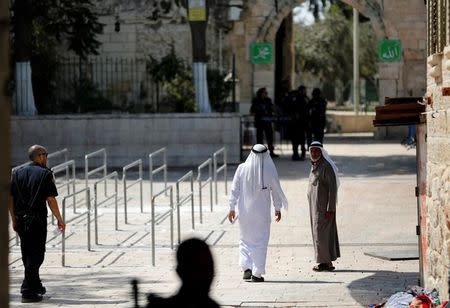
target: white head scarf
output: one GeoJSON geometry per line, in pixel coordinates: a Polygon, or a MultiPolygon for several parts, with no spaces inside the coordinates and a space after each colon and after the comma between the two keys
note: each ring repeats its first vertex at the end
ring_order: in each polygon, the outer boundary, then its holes
{"type": "Polygon", "coordinates": [[[327,162],[329,162],[332,167],[335,174],[336,182],[336,187],[338,188],[340,184],[340,181],[338,173],[338,169],[336,165],[332,159],[330,157],[328,153],[323,147],[322,143],[321,143],[317,141],[313,141],[310,146],[309,148],[317,148],[321,150],[322,155],[327,162]]]}
{"type": "Polygon", "coordinates": [[[282,206],[287,210],[288,206],[287,200],[282,190],[276,168],[269,154],[267,147],[261,144],[255,144],[252,149],[244,164],[244,169],[243,173],[245,182],[244,189],[244,204],[250,205],[260,192],[266,189],[271,189],[272,193],[277,195],[282,202],[282,206]],[[270,181],[271,187],[266,186],[270,181]]]}

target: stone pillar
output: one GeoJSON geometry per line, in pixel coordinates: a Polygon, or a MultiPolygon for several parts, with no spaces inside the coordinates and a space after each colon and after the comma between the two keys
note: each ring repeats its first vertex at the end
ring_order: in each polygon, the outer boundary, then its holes
{"type": "Polygon", "coordinates": [[[7,82],[9,75],[9,22],[9,2],[1,0],[0,5],[0,138],[3,146],[2,150],[3,154],[0,163],[0,307],[9,307],[9,280],[8,257],[9,250],[8,247],[9,240],[8,229],[8,214],[7,201],[9,194],[10,170],[10,135],[9,130],[10,112],[9,108],[10,104],[10,99],[5,92],[7,82]]]}
{"type": "Polygon", "coordinates": [[[428,107],[427,111],[427,196],[426,200],[427,210],[427,240],[428,244],[426,257],[427,261],[425,273],[425,287],[438,289],[443,299],[448,299],[449,288],[448,283],[448,278],[450,259],[450,96],[443,96],[443,88],[450,87],[450,46],[447,46],[442,54],[435,54],[428,57],[427,80],[427,96],[431,98],[431,103],[428,107]]]}

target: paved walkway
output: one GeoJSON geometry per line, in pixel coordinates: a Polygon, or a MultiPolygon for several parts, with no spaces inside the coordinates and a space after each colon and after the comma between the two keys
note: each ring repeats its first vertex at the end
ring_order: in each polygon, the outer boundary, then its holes
{"type": "MultiPolygon", "coordinates": [[[[281,156],[276,162],[283,186],[290,204],[289,212],[282,212],[282,222],[272,224],[272,232],[268,250],[266,283],[244,282],[237,263],[239,228],[224,221],[228,210],[223,181],[219,183],[219,204],[210,212],[208,188],[203,203],[203,224],[199,224],[198,193],[195,198],[195,231],[192,231],[190,205],[186,203],[181,209],[181,238],[195,235],[206,238],[213,251],[216,264],[216,277],[212,287],[212,295],[223,307],[358,307],[377,302],[411,284],[418,284],[418,261],[386,261],[365,255],[366,252],[401,251],[416,249],[417,239],[415,235],[416,215],[416,201],[414,196],[415,176],[415,150],[407,150],[396,142],[379,142],[363,137],[344,138],[340,137],[327,137],[326,146],[342,172],[337,215],[342,257],[336,263],[336,272],[318,273],[311,271],[314,264],[306,193],[309,162],[294,162],[290,160],[290,152],[287,146],[277,149],[281,156]]],[[[68,207],[67,214],[66,268],[61,266],[61,237],[53,232],[55,228],[50,223],[46,259],[41,271],[41,277],[48,291],[44,302],[31,305],[35,307],[132,307],[130,280],[135,277],[139,280],[141,306],[145,303],[145,293],[154,292],[169,295],[180,286],[174,270],[174,252],[170,248],[170,217],[165,212],[168,208],[168,199],[162,196],[158,203],[156,220],[156,266],[151,265],[151,233],[149,197],[149,182],[144,182],[144,214],[140,210],[137,184],[132,188],[129,195],[128,224],[124,223],[122,188],[119,184],[119,231],[114,231],[114,204],[112,200],[99,207],[99,246],[94,243],[94,222],[91,223],[92,252],[87,251],[87,222],[84,201],[79,197],[77,215],[68,207]]],[[[11,277],[11,307],[31,307],[30,304],[21,304],[19,290],[23,272],[19,250],[11,237],[10,269],[11,277]]],[[[172,183],[186,171],[178,169],[168,172],[172,183]]],[[[232,165],[229,169],[229,185],[236,167],[232,165]]],[[[176,214],[173,241],[177,242],[176,214]]],[[[112,191],[114,183],[108,183],[108,191],[112,191]]],[[[80,180],[76,187],[83,188],[84,182],[80,180]]],[[[187,185],[183,185],[182,194],[186,194],[187,185]]],[[[159,182],[156,191],[163,186],[159,182]]]]}

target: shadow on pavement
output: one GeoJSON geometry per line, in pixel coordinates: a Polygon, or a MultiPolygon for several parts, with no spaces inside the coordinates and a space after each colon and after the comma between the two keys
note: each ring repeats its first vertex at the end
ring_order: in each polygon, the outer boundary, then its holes
{"type": "Polygon", "coordinates": [[[347,286],[353,299],[362,305],[366,306],[370,304],[381,303],[395,293],[403,290],[410,285],[417,285],[418,283],[419,273],[411,272],[374,271],[358,270],[350,270],[338,271],[338,270],[334,272],[372,272],[373,274],[364,278],[353,281],[347,286]]]}

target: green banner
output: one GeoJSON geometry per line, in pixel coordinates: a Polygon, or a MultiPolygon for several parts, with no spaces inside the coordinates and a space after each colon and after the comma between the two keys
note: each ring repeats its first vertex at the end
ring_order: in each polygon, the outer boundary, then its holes
{"type": "Polygon", "coordinates": [[[400,40],[381,40],[378,44],[378,57],[380,62],[400,62],[401,60],[402,49],[401,42],[400,40]]]}
{"type": "Polygon", "coordinates": [[[250,53],[251,63],[256,64],[271,64],[273,60],[273,47],[271,43],[268,43],[264,42],[262,43],[252,43],[250,47],[250,53]]]}

